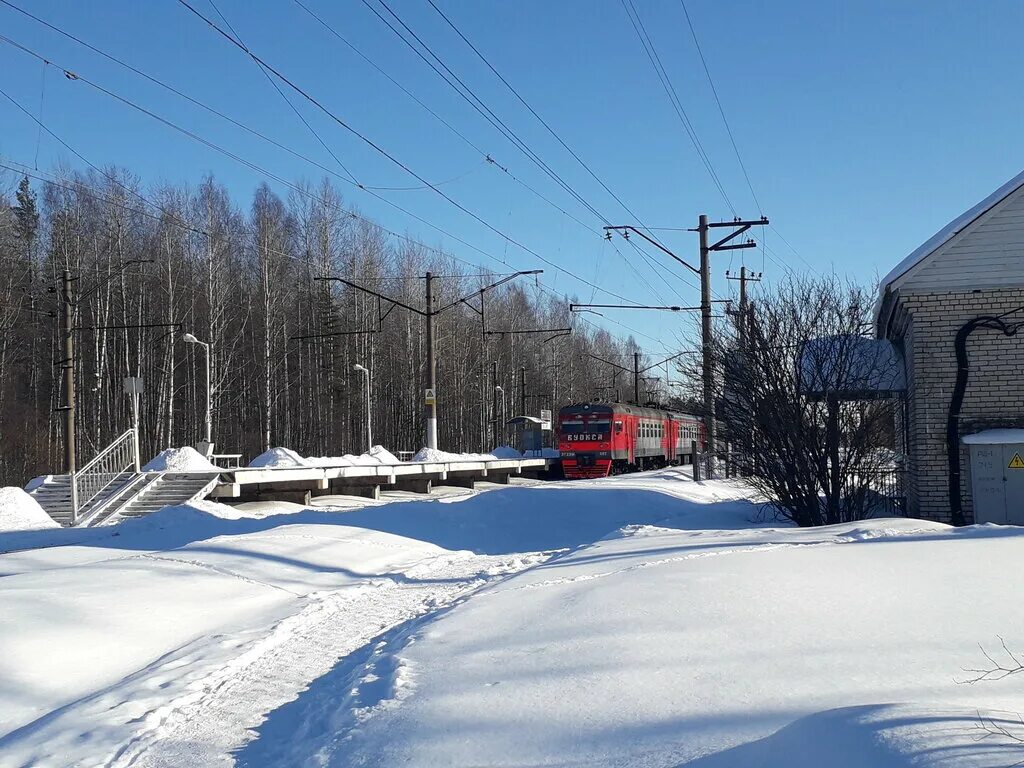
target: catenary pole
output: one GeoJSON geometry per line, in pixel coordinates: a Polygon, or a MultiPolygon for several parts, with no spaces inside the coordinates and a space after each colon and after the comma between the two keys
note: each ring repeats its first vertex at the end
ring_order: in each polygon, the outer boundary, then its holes
{"type": "Polygon", "coordinates": [[[434,339],[434,310],[432,289],[433,275],[428,271],[425,276],[426,288],[426,308],[427,378],[427,388],[431,396],[425,396],[426,439],[427,447],[436,450],[438,446],[437,425],[437,411],[436,400],[437,396],[436,381],[436,363],[434,339]]]}
{"type": "Polygon", "coordinates": [[[639,392],[640,370],[639,366],[640,360],[640,353],[635,351],[633,354],[634,394],[634,404],[638,406],[640,405],[639,392]]]}
{"type": "MultiPolygon", "coordinates": [[[[704,419],[705,423],[705,450],[713,458],[715,450],[714,386],[712,335],[710,251],[708,241],[708,218],[706,214],[700,214],[698,223],[699,243],[699,259],[701,295],[701,328],[703,361],[702,366],[704,419]]],[[[709,464],[708,477],[714,477],[709,464]]]]}
{"type": "Polygon", "coordinates": [[[62,365],[64,376],[65,402],[63,408],[65,416],[65,433],[64,437],[65,459],[65,469],[71,485],[71,525],[76,523],[78,503],[77,488],[74,478],[76,470],[76,435],[74,355],[73,303],[72,294],[72,277],[70,269],[64,269],[61,298],[64,344],[64,359],[62,365]]]}

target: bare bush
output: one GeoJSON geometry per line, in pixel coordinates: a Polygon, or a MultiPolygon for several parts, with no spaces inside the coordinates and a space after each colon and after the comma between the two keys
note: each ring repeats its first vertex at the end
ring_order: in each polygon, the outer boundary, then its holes
{"type": "Polygon", "coordinates": [[[892,470],[899,401],[883,396],[901,377],[900,363],[871,339],[872,295],[868,290],[827,276],[814,279],[791,278],[760,299],[734,331],[721,333],[716,353],[724,375],[724,388],[717,409],[725,437],[740,451],[752,484],[764,494],[775,513],[802,526],[831,524],[869,518],[886,508],[879,493],[879,480],[892,470]]]}

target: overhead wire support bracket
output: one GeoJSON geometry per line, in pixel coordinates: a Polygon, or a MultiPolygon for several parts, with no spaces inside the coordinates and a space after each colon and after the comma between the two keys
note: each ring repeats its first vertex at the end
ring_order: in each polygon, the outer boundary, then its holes
{"type": "MultiPolygon", "coordinates": [[[[674,312],[685,311],[698,311],[703,308],[699,306],[689,306],[685,307],[681,306],[669,305],[664,306],[658,305],[598,304],[569,304],[569,308],[570,312],[582,312],[591,311],[590,308],[614,308],[640,310],[670,311],[674,312]]],[[[727,303],[731,300],[725,299],[715,300],[714,303],[727,303]]]]}
{"type": "Polygon", "coordinates": [[[627,233],[631,231],[639,235],[644,239],[668,255],[694,273],[699,275],[700,271],[678,256],[659,242],[649,236],[639,229],[631,225],[618,225],[614,226],[605,226],[604,229],[608,232],[610,238],[610,231],[617,231],[627,233]]]}
{"type": "Polygon", "coordinates": [[[510,330],[490,330],[484,331],[485,335],[508,335],[525,334],[548,333],[555,333],[561,335],[571,334],[573,328],[546,328],[544,329],[532,329],[510,330]]]}

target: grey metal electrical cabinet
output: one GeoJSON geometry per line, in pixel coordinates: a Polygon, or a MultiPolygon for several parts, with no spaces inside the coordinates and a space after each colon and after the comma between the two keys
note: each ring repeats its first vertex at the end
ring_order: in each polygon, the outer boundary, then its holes
{"type": "Polygon", "coordinates": [[[986,439],[983,434],[966,436],[964,442],[968,444],[970,452],[970,466],[974,517],[975,523],[990,523],[1024,525],[1024,442],[998,442],[996,436],[986,439]]]}

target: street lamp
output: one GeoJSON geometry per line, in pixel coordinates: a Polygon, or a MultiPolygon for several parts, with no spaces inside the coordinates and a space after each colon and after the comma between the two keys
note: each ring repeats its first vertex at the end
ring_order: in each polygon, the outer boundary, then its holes
{"type": "Polygon", "coordinates": [[[367,368],[360,364],[355,364],[352,370],[364,372],[365,376],[366,404],[366,435],[368,451],[373,447],[372,437],[371,416],[371,391],[370,372],[367,368]]]}
{"type": "Polygon", "coordinates": [[[210,367],[210,344],[206,342],[201,341],[191,333],[185,333],[182,337],[183,341],[190,344],[197,344],[203,346],[205,357],[206,410],[205,421],[206,430],[205,442],[212,445],[212,401],[210,367]]]}

